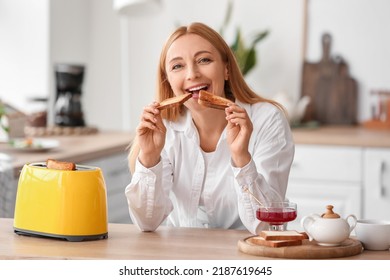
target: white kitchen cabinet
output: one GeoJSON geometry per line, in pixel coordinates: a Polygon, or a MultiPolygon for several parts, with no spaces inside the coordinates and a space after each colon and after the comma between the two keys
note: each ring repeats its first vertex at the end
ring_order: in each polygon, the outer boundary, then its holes
{"type": "Polygon", "coordinates": [[[119,153],[106,157],[82,163],[82,164],[91,166],[100,167],[102,170],[107,190],[108,217],[109,223],[131,223],[131,221],[128,210],[127,201],[125,195],[125,188],[130,181],[131,176],[128,168],[127,159],[127,153],[119,153]]]}
{"type": "Polygon", "coordinates": [[[0,218],[12,218],[14,214],[15,203],[17,184],[17,180],[15,180],[14,176],[10,157],[4,154],[0,153],[0,218]]]}
{"type": "Polygon", "coordinates": [[[363,172],[364,180],[364,218],[371,219],[383,219],[390,220],[390,149],[374,148],[366,148],[364,151],[364,174],[363,172]]]}
{"type": "Polygon", "coordinates": [[[350,214],[354,214],[360,219],[362,215],[362,156],[363,150],[359,147],[328,146],[324,145],[296,145],[295,157],[291,169],[288,188],[286,196],[291,201],[297,203],[298,209],[298,215],[297,219],[289,224],[290,229],[304,230],[300,224],[302,217],[314,213],[321,214],[325,212],[326,205],[333,205],[335,212],[339,214],[343,218],[350,214]]]}

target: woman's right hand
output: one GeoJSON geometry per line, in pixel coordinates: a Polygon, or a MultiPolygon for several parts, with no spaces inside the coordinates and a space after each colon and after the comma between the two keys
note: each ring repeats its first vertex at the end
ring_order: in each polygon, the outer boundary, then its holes
{"type": "Polygon", "coordinates": [[[137,135],[140,148],[140,152],[138,158],[143,165],[148,168],[155,166],[159,161],[161,152],[165,144],[166,128],[163,124],[159,109],[157,109],[158,104],[159,103],[155,102],[145,107],[143,111],[141,116],[141,120],[136,130],[137,135]]]}

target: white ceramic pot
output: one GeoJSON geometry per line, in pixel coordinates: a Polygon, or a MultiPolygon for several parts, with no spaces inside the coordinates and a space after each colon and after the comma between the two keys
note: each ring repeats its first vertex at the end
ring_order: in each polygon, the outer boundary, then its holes
{"type": "Polygon", "coordinates": [[[332,211],[333,206],[329,205],[327,213],[322,215],[314,214],[307,216],[303,217],[301,221],[302,226],[309,237],[309,241],[315,240],[319,245],[324,246],[338,246],[350,236],[350,234],[355,227],[357,222],[357,218],[353,215],[349,215],[344,219],[340,218],[340,216],[332,211]]]}

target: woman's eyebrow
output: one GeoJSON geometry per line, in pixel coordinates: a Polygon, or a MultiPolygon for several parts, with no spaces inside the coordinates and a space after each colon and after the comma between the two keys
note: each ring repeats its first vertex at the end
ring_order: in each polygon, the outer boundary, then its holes
{"type": "MultiPolygon", "coordinates": [[[[209,54],[213,54],[211,53],[213,52],[205,50],[201,50],[201,51],[196,52],[194,56],[195,57],[205,53],[209,54]]],[[[177,57],[175,57],[169,60],[168,63],[171,63],[176,61],[183,60],[183,57],[179,56],[177,57]]]]}
{"type": "Polygon", "coordinates": [[[179,56],[177,57],[175,57],[168,61],[169,64],[176,61],[183,60],[183,58],[179,56]]]}
{"type": "Polygon", "coordinates": [[[208,54],[212,54],[212,52],[211,51],[203,50],[201,51],[199,51],[195,53],[195,56],[197,56],[201,54],[207,53],[208,54]]]}

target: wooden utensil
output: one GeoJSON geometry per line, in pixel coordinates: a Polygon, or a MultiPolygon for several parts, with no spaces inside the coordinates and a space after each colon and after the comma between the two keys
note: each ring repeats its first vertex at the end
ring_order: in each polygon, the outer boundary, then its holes
{"type": "Polygon", "coordinates": [[[318,63],[304,62],[303,69],[301,95],[310,97],[312,101],[307,107],[303,121],[318,121],[322,124],[342,124],[349,125],[357,123],[357,82],[349,75],[347,62],[339,56],[335,58],[330,55],[331,42],[331,38],[330,34],[323,34],[322,39],[323,56],[318,63]]]}
{"type": "Polygon", "coordinates": [[[246,185],[244,188],[243,186],[243,190],[252,196],[255,200],[260,206],[264,206],[267,211],[268,208],[263,205],[257,198],[248,188],[246,185]]]}
{"type": "Polygon", "coordinates": [[[191,93],[186,93],[188,94],[185,94],[166,99],[164,101],[160,102],[160,104],[157,108],[161,110],[172,107],[181,105],[189,99],[190,99],[192,95],[191,93]]]}

